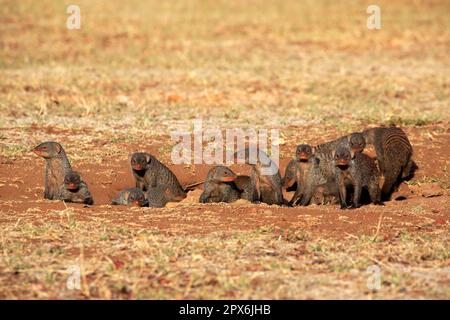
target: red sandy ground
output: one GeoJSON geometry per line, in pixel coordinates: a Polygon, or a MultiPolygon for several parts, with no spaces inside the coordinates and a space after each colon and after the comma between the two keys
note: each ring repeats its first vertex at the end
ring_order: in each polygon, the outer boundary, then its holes
{"type": "MultiPolygon", "coordinates": [[[[384,237],[396,236],[399,232],[420,230],[425,232],[448,227],[450,208],[450,198],[447,190],[443,190],[443,196],[425,198],[415,189],[415,193],[404,183],[398,193],[408,196],[406,201],[388,201],[384,207],[368,205],[356,210],[344,211],[335,206],[315,206],[291,208],[243,203],[227,204],[197,204],[200,190],[190,192],[188,198],[181,203],[171,204],[162,209],[146,208],[132,209],[120,206],[110,206],[111,199],[123,188],[133,186],[133,181],[127,158],[105,157],[101,164],[86,164],[82,162],[73,169],[83,172],[84,180],[88,183],[96,203],[90,207],[74,204],[65,204],[61,202],[44,200],[43,193],[44,161],[31,154],[14,160],[1,158],[0,175],[0,209],[3,213],[0,217],[0,224],[19,219],[36,219],[36,224],[41,220],[61,219],[58,215],[51,214],[51,210],[62,210],[67,206],[82,209],[75,212],[78,220],[103,219],[109,224],[133,226],[141,228],[154,228],[168,232],[198,234],[220,231],[250,230],[261,227],[299,228],[328,237],[339,238],[354,235],[374,235],[382,214],[382,233],[384,237]]],[[[425,129],[409,129],[415,152],[414,158],[419,167],[413,181],[436,176],[444,180],[449,178],[443,176],[442,168],[449,167],[450,151],[450,132],[444,132],[429,139],[424,133],[425,129]]],[[[168,164],[183,185],[201,181],[210,167],[205,165],[188,166],[168,164]]],[[[167,160],[167,155],[160,155],[149,145],[121,143],[126,156],[135,149],[142,149],[152,152],[157,156],[167,160]]],[[[59,134],[62,140],[72,132],[50,128],[34,128],[59,134]]],[[[231,167],[238,173],[244,173],[249,170],[244,166],[236,165],[231,167]]],[[[282,174],[289,158],[282,158],[280,167],[282,174]]],[[[100,141],[94,147],[107,149],[107,144],[100,141]]],[[[289,144],[283,147],[293,151],[295,144],[289,144]]],[[[288,199],[292,194],[285,194],[288,199]]]]}

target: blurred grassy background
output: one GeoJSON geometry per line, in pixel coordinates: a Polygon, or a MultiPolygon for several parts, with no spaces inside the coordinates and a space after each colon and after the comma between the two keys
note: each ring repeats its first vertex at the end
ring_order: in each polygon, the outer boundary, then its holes
{"type": "Polygon", "coordinates": [[[378,1],[381,11],[382,30],[368,30],[366,26],[368,1],[258,1],[75,1],[4,1],[0,2],[0,126],[5,127],[39,124],[83,127],[137,125],[143,128],[159,131],[174,121],[202,117],[222,126],[241,126],[252,125],[278,127],[317,124],[331,125],[342,131],[366,124],[394,123],[402,125],[420,125],[448,119],[450,87],[450,1],[378,1]],[[81,8],[81,30],[66,29],[67,6],[73,3],[81,8]]]}

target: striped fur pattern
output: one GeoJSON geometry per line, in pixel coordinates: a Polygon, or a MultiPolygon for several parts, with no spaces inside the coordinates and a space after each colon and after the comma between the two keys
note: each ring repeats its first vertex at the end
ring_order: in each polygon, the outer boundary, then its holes
{"type": "Polygon", "coordinates": [[[165,186],[168,188],[165,192],[167,197],[169,201],[179,201],[183,200],[186,196],[186,192],[184,191],[174,173],[162,163],[153,156],[150,155],[150,160],[148,164],[144,179],[147,191],[151,190],[155,192],[159,190],[154,187],[161,186],[165,186]]]}
{"type": "Polygon", "coordinates": [[[314,154],[317,159],[319,159],[319,166],[322,173],[326,180],[330,181],[334,179],[334,161],[333,152],[339,147],[351,148],[355,153],[359,153],[363,151],[366,143],[363,134],[358,132],[356,132],[349,135],[344,136],[332,141],[321,144],[314,147],[314,154]]]}
{"type": "Polygon", "coordinates": [[[383,181],[382,186],[382,193],[383,197],[388,198],[398,184],[400,179],[408,177],[411,173],[414,163],[412,159],[413,151],[410,142],[405,133],[402,129],[395,127],[379,127],[365,130],[363,134],[367,143],[371,144],[374,146],[377,157],[378,164],[381,172],[383,181]]]}

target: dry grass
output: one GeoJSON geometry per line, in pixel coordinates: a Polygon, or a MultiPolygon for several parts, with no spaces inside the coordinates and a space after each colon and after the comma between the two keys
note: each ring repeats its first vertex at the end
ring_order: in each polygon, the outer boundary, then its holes
{"type": "Polygon", "coordinates": [[[34,123],[81,127],[115,127],[132,124],[156,131],[171,125],[175,121],[201,117],[210,119],[212,123],[231,126],[253,124],[278,127],[318,123],[336,126],[342,131],[351,130],[352,126],[370,123],[426,124],[448,118],[449,78],[449,33],[448,4],[444,1],[414,1],[381,2],[383,29],[376,32],[366,29],[366,2],[296,1],[280,2],[260,1],[191,1],[187,2],[129,1],[118,6],[107,1],[78,1],[82,14],[82,28],[78,32],[65,29],[66,3],[57,1],[20,1],[3,1],[2,10],[1,44],[2,70],[0,75],[1,127],[34,123]]]}
{"type": "Polygon", "coordinates": [[[81,220],[82,210],[67,209],[62,211],[54,210],[49,215],[60,218],[60,222],[42,220],[38,225],[25,218],[2,225],[0,234],[1,264],[0,286],[2,298],[67,298],[208,299],[225,298],[258,299],[272,298],[276,299],[333,298],[349,299],[406,298],[448,298],[448,232],[440,231],[425,235],[401,233],[389,240],[350,236],[339,241],[323,238],[297,229],[261,228],[251,232],[215,233],[205,236],[178,235],[126,225],[122,226],[107,223],[108,217],[96,217],[85,223],[81,220]],[[81,290],[69,290],[66,286],[69,269],[74,266],[81,268],[83,280],[81,290]],[[367,288],[368,275],[367,267],[378,264],[381,269],[381,290],[371,290],[367,288]]]}

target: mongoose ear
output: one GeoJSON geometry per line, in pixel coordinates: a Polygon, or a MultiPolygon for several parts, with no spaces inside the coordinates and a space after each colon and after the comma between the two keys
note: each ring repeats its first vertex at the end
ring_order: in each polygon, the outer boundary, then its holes
{"type": "Polygon", "coordinates": [[[148,163],[152,162],[151,161],[151,159],[150,155],[146,154],[145,156],[147,164],[148,163]]]}
{"type": "Polygon", "coordinates": [[[56,145],[55,143],[55,148],[57,153],[59,154],[61,151],[61,145],[57,143],[56,145]]]}

